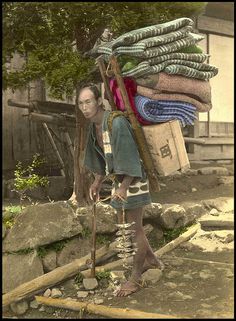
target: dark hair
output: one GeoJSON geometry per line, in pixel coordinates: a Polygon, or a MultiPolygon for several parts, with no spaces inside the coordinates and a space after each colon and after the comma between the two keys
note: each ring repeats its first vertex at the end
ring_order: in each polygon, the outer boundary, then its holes
{"type": "Polygon", "coordinates": [[[86,88],[90,89],[93,93],[96,100],[101,97],[101,94],[99,90],[95,84],[93,83],[89,83],[82,85],[79,89],[78,96],[79,96],[81,91],[86,88]]]}

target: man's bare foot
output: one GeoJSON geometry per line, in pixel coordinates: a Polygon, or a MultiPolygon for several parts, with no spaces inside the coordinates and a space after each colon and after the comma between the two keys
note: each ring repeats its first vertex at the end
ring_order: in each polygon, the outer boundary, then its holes
{"type": "Polygon", "coordinates": [[[115,292],[115,296],[117,296],[121,297],[127,296],[133,293],[138,291],[139,290],[141,285],[137,282],[133,281],[128,281],[124,283],[123,283],[120,288],[115,292]]]}
{"type": "Polygon", "coordinates": [[[142,273],[143,273],[149,269],[153,269],[157,268],[161,270],[162,271],[164,270],[165,266],[161,259],[159,259],[156,255],[155,260],[156,261],[148,262],[146,259],[143,267],[143,269],[142,273]]]}

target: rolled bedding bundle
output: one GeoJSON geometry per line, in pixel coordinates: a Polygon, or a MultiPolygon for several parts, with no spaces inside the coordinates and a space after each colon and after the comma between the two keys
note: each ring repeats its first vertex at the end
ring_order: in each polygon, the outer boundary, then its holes
{"type": "Polygon", "coordinates": [[[145,87],[137,85],[137,94],[151,99],[154,100],[163,100],[176,101],[180,101],[185,102],[191,104],[196,107],[196,111],[199,112],[205,112],[209,111],[212,107],[212,106],[211,102],[207,103],[204,103],[186,94],[180,93],[159,93],[159,91],[155,89],[145,87]]]}
{"type": "Polygon", "coordinates": [[[180,124],[184,127],[187,125],[193,125],[195,119],[197,118],[195,114],[196,108],[191,104],[182,101],[162,100],[158,100],[150,99],[146,97],[140,95],[136,95],[134,99],[136,108],[138,112],[142,118],[153,123],[160,123],[165,122],[176,119],[180,121],[180,124]]]}
{"type": "Polygon", "coordinates": [[[207,104],[211,103],[211,87],[209,81],[201,80],[187,77],[179,75],[171,75],[164,72],[154,74],[150,75],[140,78],[136,78],[135,80],[137,84],[143,87],[147,87],[153,89],[156,93],[163,94],[169,94],[173,93],[184,94],[197,100],[203,103],[207,104]]]}

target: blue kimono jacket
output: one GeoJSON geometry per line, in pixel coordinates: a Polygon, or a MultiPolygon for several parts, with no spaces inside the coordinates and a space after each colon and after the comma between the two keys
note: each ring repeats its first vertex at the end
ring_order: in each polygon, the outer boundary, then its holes
{"type": "MultiPolygon", "coordinates": [[[[104,152],[98,144],[96,137],[96,133],[94,124],[90,124],[84,161],[84,165],[91,171],[104,176],[109,174],[120,175],[125,175],[137,178],[136,183],[129,186],[134,189],[138,185],[139,192],[129,195],[129,190],[127,199],[128,203],[125,204],[125,208],[132,208],[138,205],[139,206],[151,203],[148,188],[144,189],[144,186],[147,186],[146,174],[143,167],[130,123],[124,116],[114,117],[112,125],[112,133],[109,133],[107,121],[110,111],[105,111],[102,126],[102,135],[104,148],[104,152]],[[144,203],[143,194],[146,194],[144,203]],[[142,191],[140,190],[140,186],[143,187],[142,191]],[[130,204],[130,196],[131,198],[132,204],[130,204]],[[141,193],[142,196],[140,200],[141,193]]],[[[116,208],[120,208],[121,206],[118,201],[112,200],[111,205],[116,208]]],[[[115,188],[116,188],[120,185],[117,181],[115,188]]]]}

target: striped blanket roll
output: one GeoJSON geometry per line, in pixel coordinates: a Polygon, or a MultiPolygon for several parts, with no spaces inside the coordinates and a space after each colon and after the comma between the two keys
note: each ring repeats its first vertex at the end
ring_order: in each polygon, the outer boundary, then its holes
{"type": "Polygon", "coordinates": [[[168,34],[179,30],[185,27],[190,31],[194,23],[192,19],[183,17],[161,24],[154,25],[130,31],[120,36],[114,40],[101,45],[88,51],[88,55],[95,56],[101,54],[106,54],[111,55],[114,49],[120,47],[125,46],[129,46],[142,40],[148,38],[168,34]]]}
{"type": "Polygon", "coordinates": [[[113,45],[113,49],[114,48],[124,45],[129,45],[137,42],[143,39],[156,36],[167,34],[182,28],[182,27],[189,26],[193,26],[194,24],[193,20],[189,18],[185,17],[181,18],[180,18],[160,24],[158,24],[130,31],[118,37],[115,41],[113,45]]]}
{"type": "Polygon", "coordinates": [[[179,101],[163,101],[153,100],[146,97],[139,95],[135,95],[135,105],[138,112],[142,118],[148,121],[155,123],[160,123],[165,122],[176,119],[180,121],[181,125],[184,127],[187,125],[193,125],[195,119],[197,118],[195,114],[196,108],[192,105],[188,103],[179,101]]]}
{"type": "MultiPolygon", "coordinates": [[[[173,41],[166,43],[155,45],[148,47],[147,45],[147,41],[143,42],[141,41],[132,45],[128,46],[122,46],[118,47],[112,51],[110,51],[110,53],[111,54],[117,55],[122,54],[126,54],[132,56],[143,58],[149,58],[177,51],[182,48],[187,47],[191,45],[193,45],[200,41],[204,39],[204,36],[192,33],[189,32],[188,34],[184,34],[182,38],[173,38],[173,41]]],[[[151,38],[152,44],[154,43],[153,38],[151,38]]],[[[109,52],[104,52],[105,54],[109,53],[109,52]]]]}
{"type": "Polygon", "coordinates": [[[135,77],[135,78],[159,73],[159,72],[163,71],[170,74],[175,74],[184,75],[185,77],[189,77],[203,80],[207,80],[215,76],[218,72],[218,68],[214,66],[205,63],[201,63],[193,61],[177,59],[173,59],[171,60],[167,60],[155,65],[150,65],[149,61],[144,61],[140,63],[134,68],[127,71],[122,72],[122,76],[127,77],[135,77]]]}

